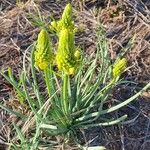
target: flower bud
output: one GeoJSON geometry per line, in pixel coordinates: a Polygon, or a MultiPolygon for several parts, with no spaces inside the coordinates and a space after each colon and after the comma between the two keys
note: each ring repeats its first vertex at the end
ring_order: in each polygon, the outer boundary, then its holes
{"type": "Polygon", "coordinates": [[[118,77],[123,73],[127,66],[127,60],[124,58],[123,58],[119,60],[114,64],[113,69],[113,76],[114,78],[118,77]]]}
{"type": "Polygon", "coordinates": [[[74,55],[78,61],[79,59],[80,61],[81,55],[81,53],[79,49],[77,49],[74,54],[74,55]]]}

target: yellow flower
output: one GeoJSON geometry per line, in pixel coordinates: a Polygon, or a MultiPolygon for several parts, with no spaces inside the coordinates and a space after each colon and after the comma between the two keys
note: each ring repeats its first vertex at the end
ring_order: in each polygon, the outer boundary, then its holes
{"type": "Polygon", "coordinates": [[[61,19],[58,21],[53,21],[51,24],[51,29],[55,31],[57,35],[59,40],[58,43],[58,49],[56,55],[56,62],[57,66],[60,71],[64,71],[67,74],[71,75],[75,74],[75,73],[80,62],[80,58],[81,56],[79,48],[76,48],[74,42],[75,42],[75,38],[74,38],[76,30],[74,24],[72,16],[72,8],[71,4],[67,4],[63,12],[61,19]]]}
{"type": "Polygon", "coordinates": [[[54,31],[58,34],[62,28],[62,21],[60,20],[58,21],[52,21],[51,24],[50,29],[54,31]]]}
{"type": "Polygon", "coordinates": [[[81,53],[79,48],[77,48],[74,54],[75,58],[78,60],[80,60],[81,56],[81,53]]]}
{"type": "Polygon", "coordinates": [[[72,7],[70,3],[68,4],[67,4],[63,12],[61,22],[62,20],[63,27],[69,27],[73,25],[72,14],[72,7]]]}
{"type": "Polygon", "coordinates": [[[123,58],[119,60],[114,64],[113,69],[113,76],[114,78],[118,77],[123,73],[127,66],[127,60],[124,58],[123,58]]]}
{"type": "Polygon", "coordinates": [[[74,24],[72,17],[72,8],[71,4],[67,4],[63,12],[62,17],[59,21],[55,21],[51,22],[51,27],[50,28],[56,32],[58,35],[60,31],[64,28],[69,28],[73,30],[75,29],[74,24]]]}
{"type": "Polygon", "coordinates": [[[48,33],[47,32],[45,29],[42,29],[39,34],[38,37],[36,48],[36,50],[34,54],[35,56],[35,65],[41,69],[41,70],[45,70],[48,66],[52,60],[52,54],[51,45],[48,33]]]}
{"type": "Polygon", "coordinates": [[[68,74],[71,75],[75,74],[76,71],[80,61],[80,53],[79,49],[77,50],[76,50],[74,42],[74,32],[69,29],[65,28],[61,30],[59,36],[58,50],[56,56],[56,62],[59,70],[63,71],[68,74]]]}

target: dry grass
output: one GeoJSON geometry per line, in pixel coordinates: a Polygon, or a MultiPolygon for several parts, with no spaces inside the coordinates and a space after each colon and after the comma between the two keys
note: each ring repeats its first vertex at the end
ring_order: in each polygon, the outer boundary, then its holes
{"type": "MultiPolygon", "coordinates": [[[[123,46],[125,46],[131,37],[136,34],[135,44],[129,51],[127,55],[130,68],[125,75],[125,78],[137,82],[137,86],[129,85],[125,87],[120,87],[120,90],[116,91],[113,100],[123,100],[138,90],[146,83],[150,81],[150,7],[150,3],[139,0],[135,0],[131,1],[127,0],[120,0],[116,3],[114,3],[110,0],[99,3],[97,0],[89,1],[77,1],[75,0],[71,2],[74,6],[75,17],[81,30],[76,37],[76,42],[80,43],[81,47],[86,53],[90,54],[95,51],[95,43],[96,39],[95,34],[95,30],[100,20],[103,23],[107,31],[107,36],[109,40],[110,49],[110,53],[113,61],[117,54],[123,46]]],[[[42,0],[34,4],[33,0],[29,0],[17,6],[15,4],[15,0],[4,0],[0,1],[2,9],[0,13],[0,69],[9,67],[13,68],[14,72],[16,76],[20,73],[22,56],[25,50],[36,38],[39,28],[32,25],[28,15],[30,13],[38,14],[39,10],[46,21],[52,16],[56,18],[66,4],[66,0],[54,2],[55,1],[42,0]]],[[[138,101],[131,104],[116,114],[126,112],[129,116],[129,121],[125,122],[124,124],[111,127],[91,129],[87,131],[82,131],[83,135],[80,135],[82,140],[91,145],[105,145],[110,150],[149,150],[150,144],[150,100],[150,91],[147,91],[138,101]]],[[[3,124],[0,123],[1,128],[0,145],[2,145],[3,141],[8,142],[11,135],[10,127],[9,125],[12,120],[13,116],[9,116],[6,112],[0,110],[1,117],[0,118],[3,124]]],[[[0,100],[7,102],[12,102],[12,108],[15,104],[15,93],[10,85],[0,76],[0,100]]],[[[71,149],[72,147],[65,148],[61,145],[59,149],[71,149]]]]}

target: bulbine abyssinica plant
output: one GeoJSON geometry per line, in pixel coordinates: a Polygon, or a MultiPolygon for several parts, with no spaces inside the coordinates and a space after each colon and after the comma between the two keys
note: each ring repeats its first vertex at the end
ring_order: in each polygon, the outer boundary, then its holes
{"type": "MultiPolygon", "coordinates": [[[[107,107],[108,96],[117,85],[123,83],[120,77],[127,67],[127,61],[123,55],[119,55],[113,65],[110,60],[107,41],[105,35],[104,29],[100,27],[97,32],[97,49],[94,60],[93,56],[89,56],[82,54],[80,48],[75,45],[75,36],[76,30],[72,15],[72,7],[69,3],[65,8],[60,20],[51,22],[50,28],[56,36],[58,41],[57,43],[57,47],[53,46],[47,30],[43,28],[39,33],[37,42],[30,46],[28,50],[32,49],[30,59],[31,76],[26,69],[25,60],[23,63],[24,68],[22,74],[21,74],[19,83],[15,80],[10,69],[9,70],[8,76],[2,71],[1,73],[13,86],[21,98],[21,104],[26,104],[30,113],[30,115],[20,113],[10,109],[0,104],[2,108],[22,119],[22,126],[19,127],[14,124],[14,128],[16,129],[17,133],[10,143],[10,147],[13,149],[17,148],[28,149],[39,149],[43,147],[51,148],[57,144],[56,141],[50,141],[44,140],[44,136],[64,135],[67,139],[72,138],[78,143],[76,131],[81,128],[87,128],[101,126],[108,126],[120,123],[127,118],[126,114],[117,118],[111,118],[106,115],[119,109],[128,104],[142,94],[143,91],[150,87],[150,82],[140,91],[128,99],[113,106],[107,107]],[[38,79],[40,77],[38,72],[42,75],[45,83],[47,96],[43,96],[38,79]],[[32,134],[27,134],[29,130],[32,134]],[[15,139],[20,139],[20,142],[19,142],[15,139]]],[[[81,149],[103,149],[105,148],[100,146],[96,147],[90,147],[88,148],[80,146],[81,149]]]]}

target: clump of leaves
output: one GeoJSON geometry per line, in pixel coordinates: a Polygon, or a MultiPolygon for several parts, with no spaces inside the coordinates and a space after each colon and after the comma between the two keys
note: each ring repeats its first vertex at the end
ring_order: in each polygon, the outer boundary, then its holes
{"type": "Polygon", "coordinates": [[[29,47],[29,51],[31,48],[30,66],[32,79],[27,73],[25,62],[23,62],[24,68],[20,77],[20,81],[19,83],[14,79],[10,68],[8,76],[2,71],[1,73],[13,86],[21,98],[21,103],[26,103],[29,109],[30,115],[22,114],[14,111],[0,104],[2,108],[22,119],[22,124],[19,128],[14,122],[14,127],[16,130],[16,135],[12,140],[10,144],[10,149],[30,149],[28,150],[46,148],[48,149],[54,147],[58,144],[55,140],[47,140],[43,137],[52,137],[55,135],[63,135],[65,139],[73,139],[81,149],[95,150],[93,149],[101,150],[106,148],[101,146],[93,147],[83,147],[78,142],[76,131],[81,128],[87,128],[101,126],[110,126],[121,122],[128,118],[126,114],[117,118],[107,118],[106,115],[119,109],[128,104],[142,94],[143,91],[150,87],[150,82],[140,91],[128,99],[109,108],[106,105],[108,98],[114,87],[123,82],[120,77],[127,67],[127,61],[121,53],[113,64],[111,63],[108,50],[107,40],[105,36],[105,30],[101,27],[99,28],[97,34],[97,50],[94,58],[89,56],[82,55],[80,48],[75,46],[75,40],[74,38],[76,30],[72,16],[72,7],[69,3],[65,8],[61,19],[57,21],[53,21],[50,26],[50,29],[54,31],[58,39],[57,50],[58,51],[54,52],[51,40],[46,29],[42,29],[38,36],[37,42],[29,47]],[[37,72],[40,72],[44,78],[47,92],[49,97],[43,97],[39,84],[37,81],[37,72]],[[32,89],[29,92],[29,87],[32,89]]]}

